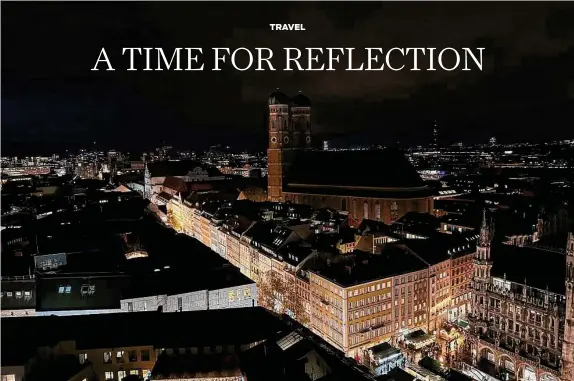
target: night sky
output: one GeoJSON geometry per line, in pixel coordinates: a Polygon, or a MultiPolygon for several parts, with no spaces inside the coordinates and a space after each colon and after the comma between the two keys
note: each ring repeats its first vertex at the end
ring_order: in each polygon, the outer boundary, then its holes
{"type": "Polygon", "coordinates": [[[214,143],[233,144],[235,148],[263,149],[266,141],[266,96],[278,87],[290,95],[301,90],[313,100],[313,130],[322,137],[356,142],[417,144],[429,142],[433,120],[437,120],[444,144],[459,140],[484,141],[495,134],[499,141],[538,140],[574,137],[574,4],[562,3],[292,3],[81,3],[6,3],[2,3],[2,131],[2,154],[32,154],[94,146],[121,149],[152,148],[165,141],[177,147],[198,149],[214,143]],[[126,72],[120,58],[121,47],[162,47],[167,53],[176,47],[202,47],[206,50],[219,47],[268,47],[278,51],[285,47],[423,47],[485,47],[485,70],[468,72],[391,72],[310,72],[200,71],[126,72]],[[116,72],[90,71],[104,46],[116,68],[116,72]],[[269,23],[304,23],[306,32],[271,32],[269,23]]]}

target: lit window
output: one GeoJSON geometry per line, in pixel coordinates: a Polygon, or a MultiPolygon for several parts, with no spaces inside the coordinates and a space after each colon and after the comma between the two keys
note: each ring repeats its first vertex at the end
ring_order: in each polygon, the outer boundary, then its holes
{"type": "Polygon", "coordinates": [[[64,286],[60,286],[58,290],[58,293],[63,294],[65,290],[65,287],[64,286]]]}
{"type": "Polygon", "coordinates": [[[16,291],[16,298],[21,298],[22,296],[22,292],[20,291],[16,291]]]}
{"type": "Polygon", "coordinates": [[[113,372],[105,372],[105,380],[112,380],[114,379],[114,375],[113,372]]]}
{"type": "Polygon", "coordinates": [[[126,371],[118,371],[118,380],[121,381],[127,376],[126,371]]]}
{"type": "MultiPolygon", "coordinates": [[[[119,363],[124,363],[124,351],[117,351],[116,356],[116,362],[119,363]]],[[[124,376],[125,378],[125,375],[124,376]]]]}
{"type": "Polygon", "coordinates": [[[71,292],[71,286],[67,285],[69,286],[66,286],[65,291],[66,294],[70,294],[71,292]]]}

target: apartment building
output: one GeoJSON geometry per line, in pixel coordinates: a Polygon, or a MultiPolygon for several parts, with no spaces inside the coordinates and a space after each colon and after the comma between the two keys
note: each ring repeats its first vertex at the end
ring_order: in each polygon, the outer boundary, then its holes
{"type": "Polygon", "coordinates": [[[428,316],[429,328],[431,332],[438,331],[445,322],[463,319],[468,311],[471,303],[469,285],[472,279],[472,260],[476,253],[476,242],[477,236],[473,234],[448,235],[439,233],[435,233],[426,239],[420,239],[402,240],[408,249],[428,266],[428,316]]]}
{"type": "Polygon", "coordinates": [[[424,263],[403,247],[387,246],[382,254],[372,254],[361,252],[347,255],[335,263],[328,261],[324,266],[309,269],[310,279],[311,328],[327,341],[350,356],[360,359],[365,355],[368,348],[380,343],[390,341],[418,326],[426,327],[426,319],[419,320],[420,313],[414,314],[415,296],[413,284],[417,285],[417,302],[427,303],[423,288],[418,289],[418,285],[427,280],[428,272],[424,263]],[[408,275],[396,278],[398,274],[412,274],[410,283],[408,275]],[[411,287],[411,298],[402,293],[407,291],[411,287]],[[417,315],[417,324],[413,319],[417,315]],[[417,281],[413,280],[416,273],[417,281]]]}

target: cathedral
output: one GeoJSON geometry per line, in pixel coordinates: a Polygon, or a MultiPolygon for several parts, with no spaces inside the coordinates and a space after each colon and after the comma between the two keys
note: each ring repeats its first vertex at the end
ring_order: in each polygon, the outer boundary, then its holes
{"type": "Polygon", "coordinates": [[[313,149],[314,144],[311,129],[311,100],[300,92],[292,98],[278,90],[270,94],[268,101],[269,110],[268,168],[268,197],[270,201],[306,204],[316,208],[326,207],[348,212],[350,219],[358,224],[364,219],[381,221],[387,224],[392,223],[408,212],[433,213],[433,198],[430,190],[404,155],[396,149],[343,151],[321,151],[313,149]]]}

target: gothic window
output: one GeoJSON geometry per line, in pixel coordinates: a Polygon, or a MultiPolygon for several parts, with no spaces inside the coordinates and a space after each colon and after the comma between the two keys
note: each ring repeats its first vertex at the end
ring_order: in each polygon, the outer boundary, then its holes
{"type": "Polygon", "coordinates": [[[380,221],[381,217],[381,208],[380,203],[377,202],[375,205],[375,219],[378,221],[380,221]]]}
{"type": "Polygon", "coordinates": [[[364,219],[368,219],[369,217],[369,206],[367,201],[365,201],[363,205],[363,217],[364,219]]]}
{"type": "Polygon", "coordinates": [[[398,205],[396,201],[391,202],[390,211],[391,217],[390,215],[391,223],[396,221],[397,219],[398,221],[399,213],[399,209],[398,205]]]}
{"type": "Polygon", "coordinates": [[[287,130],[288,128],[288,124],[287,120],[284,120],[284,129],[287,130]]]}
{"type": "Polygon", "coordinates": [[[306,130],[309,131],[310,129],[310,123],[308,120],[306,123],[306,130]]]}
{"type": "Polygon", "coordinates": [[[284,142],[285,144],[289,143],[289,137],[287,136],[284,137],[284,142]]]}
{"type": "Polygon", "coordinates": [[[347,211],[347,201],[346,199],[342,199],[342,204],[341,208],[343,211],[347,211]]]}
{"type": "Polygon", "coordinates": [[[352,208],[353,218],[358,218],[357,212],[356,201],[357,200],[353,200],[352,203],[352,208]]]}

